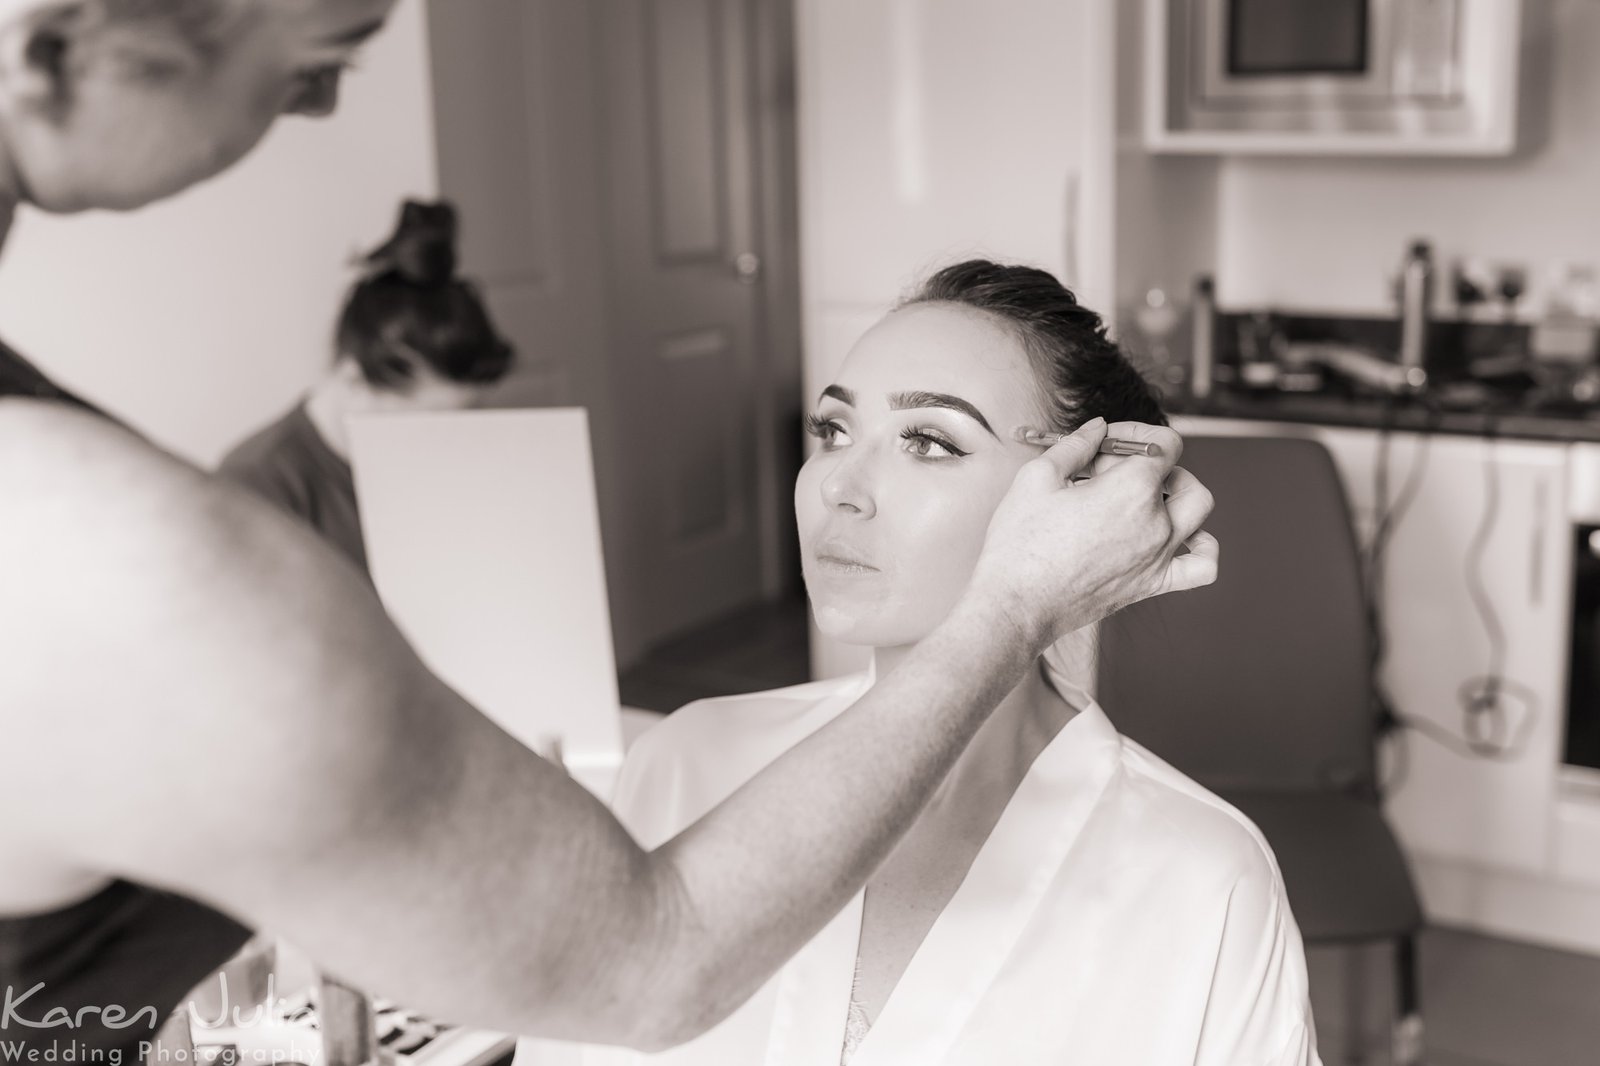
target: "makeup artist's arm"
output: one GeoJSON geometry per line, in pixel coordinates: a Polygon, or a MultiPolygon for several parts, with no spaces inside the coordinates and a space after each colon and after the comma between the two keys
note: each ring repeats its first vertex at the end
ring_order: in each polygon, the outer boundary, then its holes
{"type": "Polygon", "coordinates": [[[712,814],[655,853],[642,853],[602,806],[558,770],[528,753],[426,672],[344,560],[274,510],[94,420],[64,411],[0,404],[0,556],[13,564],[0,605],[0,735],[24,739],[29,757],[9,760],[0,795],[15,842],[70,869],[136,878],[201,897],[293,940],[345,979],[445,1017],[539,1035],[657,1046],[691,1037],[741,1002],[851,896],[903,832],[983,718],[1051,636],[1130,599],[1205,579],[1168,568],[1173,550],[1204,518],[1203,489],[1169,517],[1158,491],[1168,463],[1133,460],[1080,488],[1058,487],[1099,439],[1097,428],[1025,469],[997,517],[976,586],[947,622],[853,709],[783,758],[712,814]]]}

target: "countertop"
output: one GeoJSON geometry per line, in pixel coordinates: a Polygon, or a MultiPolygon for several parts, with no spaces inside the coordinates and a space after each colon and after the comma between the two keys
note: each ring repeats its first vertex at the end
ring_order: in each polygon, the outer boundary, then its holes
{"type": "Polygon", "coordinates": [[[1581,441],[1600,442],[1600,409],[1565,412],[1512,407],[1496,410],[1443,410],[1424,401],[1326,393],[1249,392],[1219,387],[1203,401],[1181,392],[1164,397],[1163,404],[1169,414],[1177,415],[1308,423],[1337,426],[1565,442],[1581,441]]]}

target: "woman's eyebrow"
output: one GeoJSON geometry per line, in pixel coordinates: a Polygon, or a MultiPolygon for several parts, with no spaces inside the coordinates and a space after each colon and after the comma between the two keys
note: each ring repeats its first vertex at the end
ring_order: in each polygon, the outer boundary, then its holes
{"type": "Polygon", "coordinates": [[[977,422],[993,436],[998,437],[983,414],[969,402],[953,395],[924,391],[895,392],[889,395],[889,405],[892,410],[905,410],[927,408],[945,408],[965,414],[977,422]]]}
{"type": "Polygon", "coordinates": [[[856,397],[854,391],[836,384],[827,386],[822,392],[820,398],[834,398],[847,405],[854,406],[856,397]]]}

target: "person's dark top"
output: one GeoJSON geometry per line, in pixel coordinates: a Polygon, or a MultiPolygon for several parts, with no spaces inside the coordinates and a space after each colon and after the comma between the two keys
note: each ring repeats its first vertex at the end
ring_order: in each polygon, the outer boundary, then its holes
{"type": "Polygon", "coordinates": [[[224,458],[217,471],[219,476],[245,486],[305,522],[349,557],[365,573],[368,568],[351,466],[328,446],[301,403],[280,419],[245,440],[224,458]]]}
{"type": "MultiPolygon", "coordinates": [[[[239,950],[251,932],[233,919],[185,897],[119,879],[85,899],[44,913],[0,915],[0,1062],[107,1063],[125,1066],[138,1062],[166,1018],[186,994],[239,950]]],[[[18,399],[69,404],[99,414],[93,407],[59,387],[0,342],[0,406],[18,399]]],[[[116,783],[106,782],[104,801],[116,803],[116,783]]],[[[48,757],[33,751],[27,758],[48,757]]]]}

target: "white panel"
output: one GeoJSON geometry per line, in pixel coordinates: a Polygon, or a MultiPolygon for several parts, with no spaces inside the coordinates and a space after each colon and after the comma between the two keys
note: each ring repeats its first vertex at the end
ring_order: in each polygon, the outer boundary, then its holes
{"type": "Polygon", "coordinates": [[[350,420],[351,451],[370,569],[386,608],[432,670],[524,744],[537,748],[558,735],[575,772],[614,769],[621,759],[621,730],[586,413],[578,408],[367,416],[350,420]]]}

